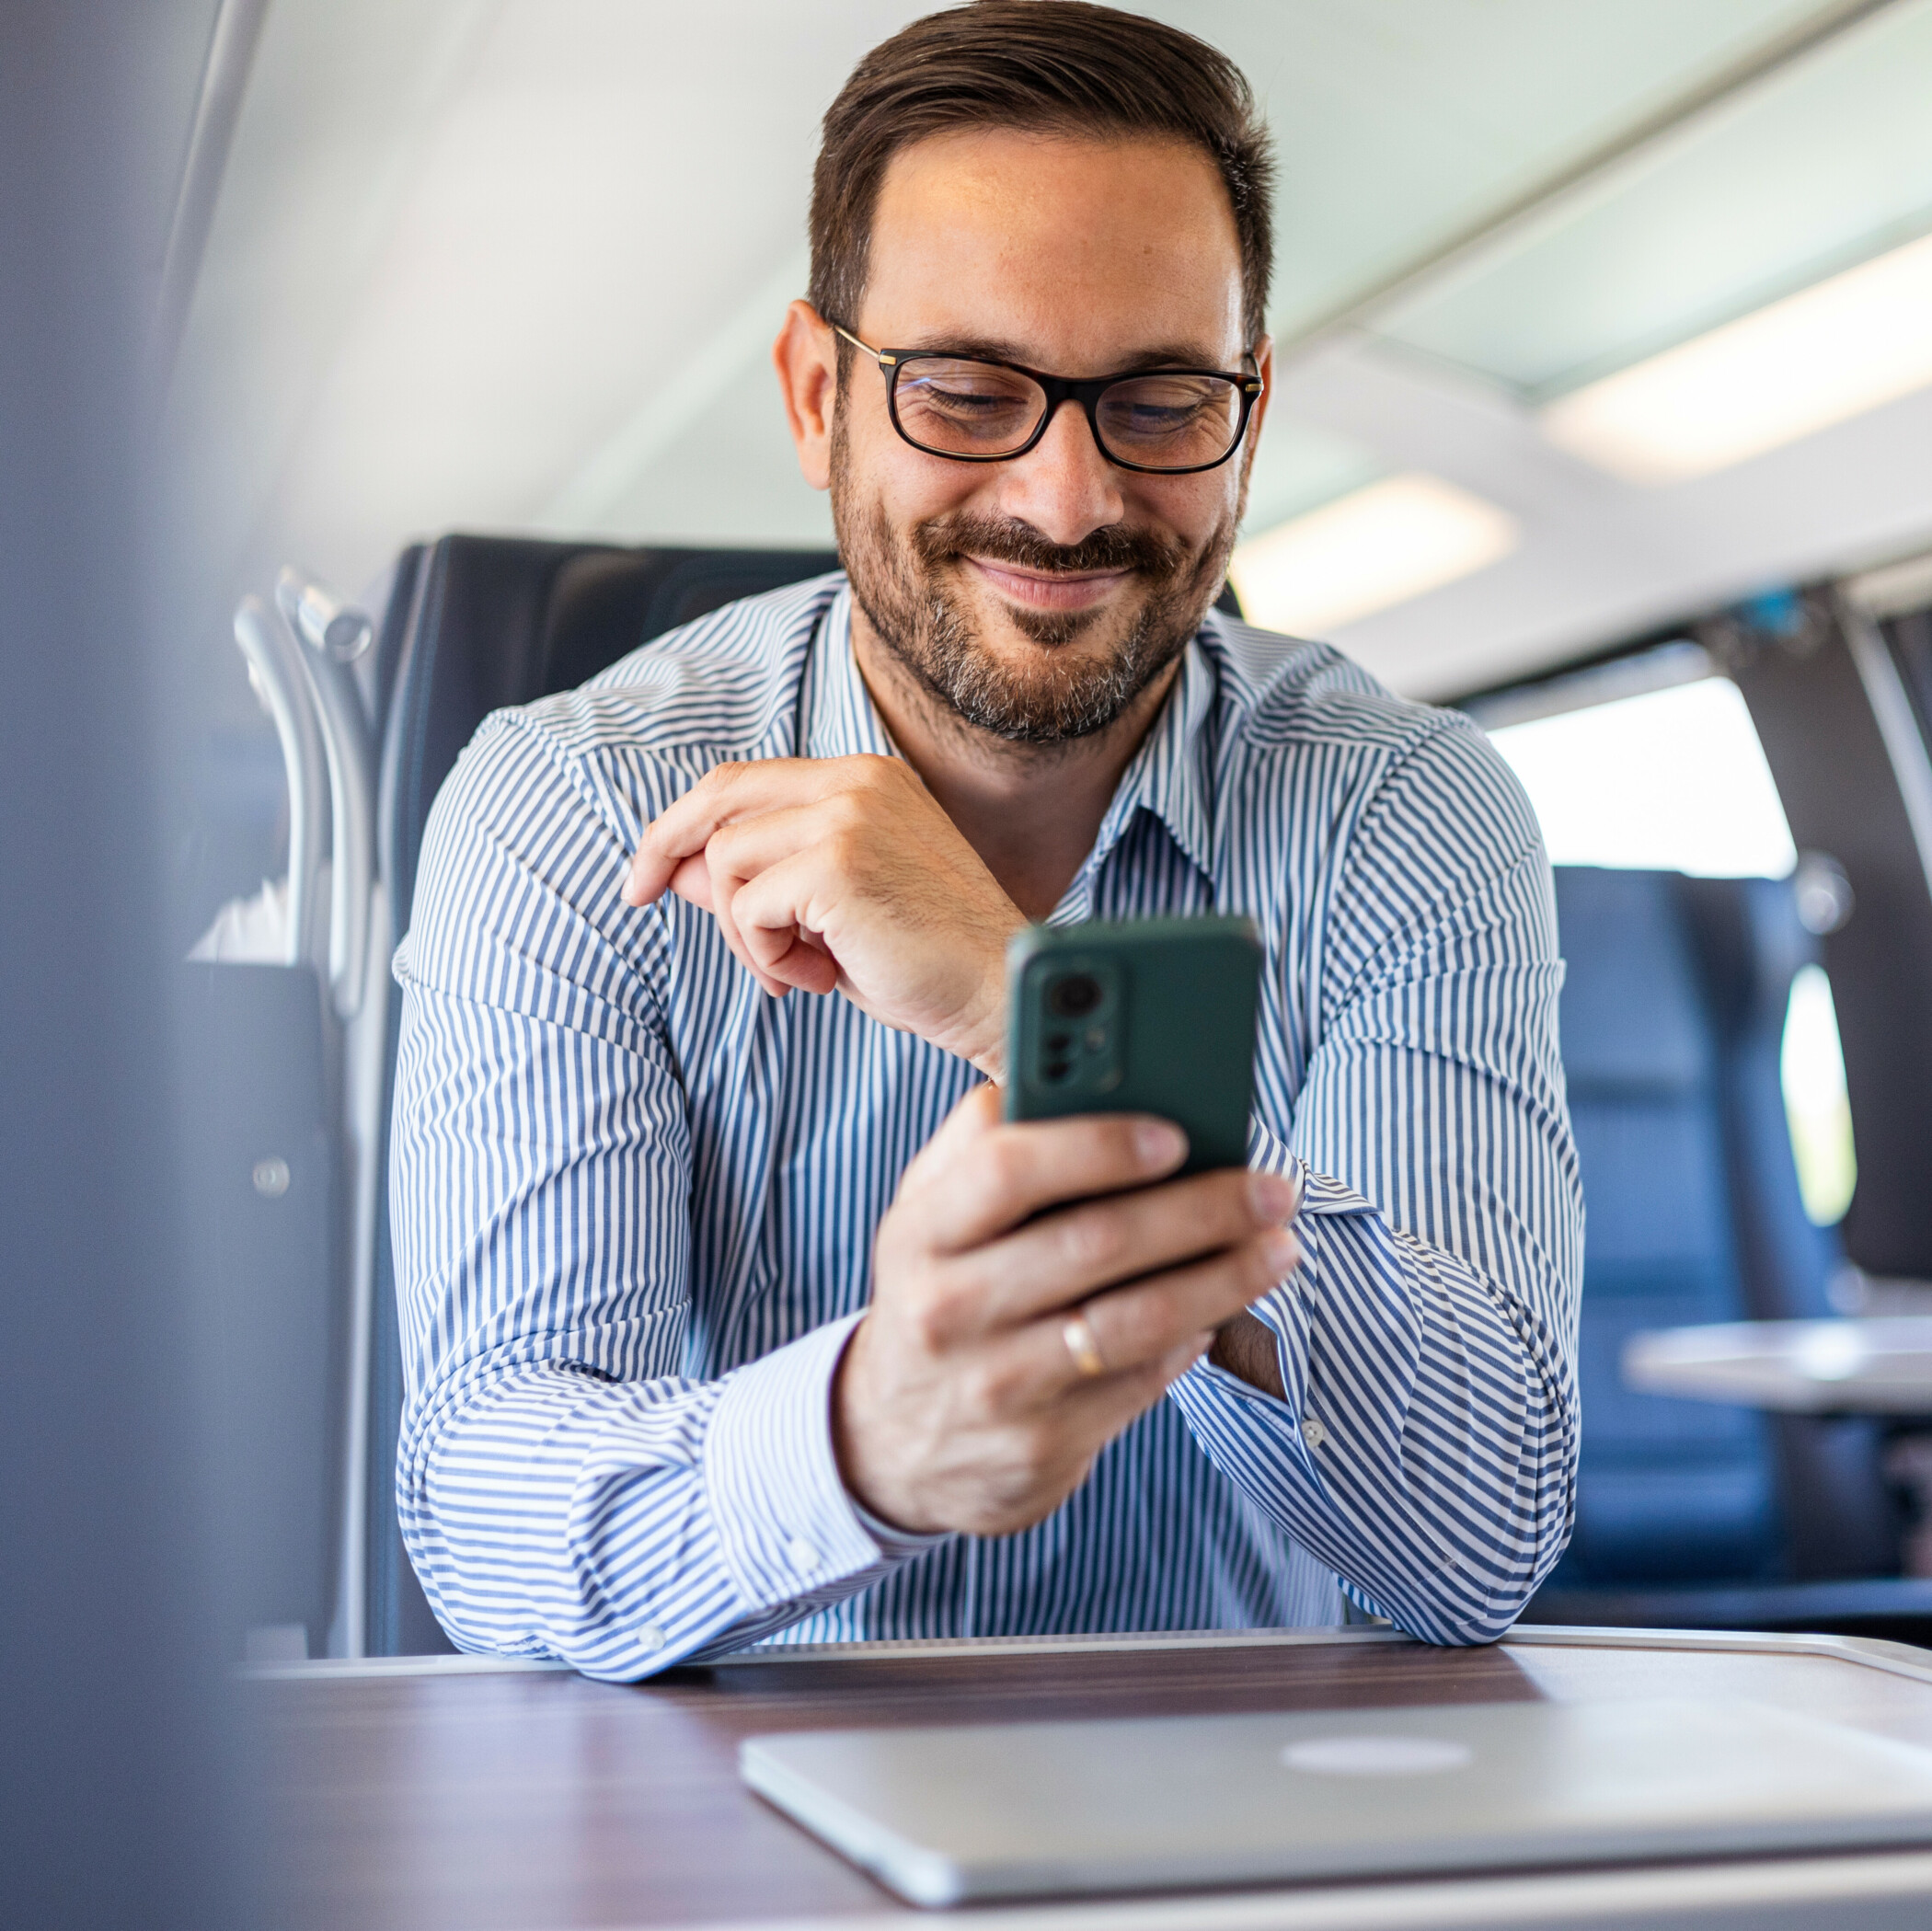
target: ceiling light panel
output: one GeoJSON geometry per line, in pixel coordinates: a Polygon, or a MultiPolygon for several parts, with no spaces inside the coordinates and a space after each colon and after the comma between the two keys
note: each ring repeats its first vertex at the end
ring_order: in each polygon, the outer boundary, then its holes
{"type": "Polygon", "coordinates": [[[1239,545],[1229,571],[1245,614],[1256,625],[1296,636],[1325,637],[1350,624],[1474,574],[1516,549],[1522,534],[1514,519],[1497,507],[1436,477],[1415,471],[1370,485],[1239,545]]]}
{"type": "Polygon", "coordinates": [[[1679,482],[1718,471],[1932,385],[1932,235],[1562,397],[1542,411],[1543,427],[1550,441],[1623,479],[1650,486],[1679,482]]]}
{"type": "Polygon", "coordinates": [[[1376,332],[1409,348],[1483,374],[1538,400],[1581,385],[1903,242],[1932,227],[1932,0],[1911,0],[1887,8],[1649,148],[1381,316],[1376,332]]]}

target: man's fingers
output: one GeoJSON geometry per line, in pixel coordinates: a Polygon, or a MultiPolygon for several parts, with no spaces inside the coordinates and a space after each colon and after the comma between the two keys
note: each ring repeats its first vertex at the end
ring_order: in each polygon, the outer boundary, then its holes
{"type": "Polygon", "coordinates": [[[646,827],[632,857],[621,894],[626,902],[639,906],[652,902],[671,886],[681,862],[703,852],[711,831],[771,781],[765,774],[775,774],[794,761],[775,761],[717,765],[646,827]]]}
{"type": "Polygon", "coordinates": [[[712,834],[700,856],[684,859],[672,883],[701,863],[705,868],[708,905],[723,925],[733,951],[756,972],[820,992],[830,992],[838,983],[839,970],[818,936],[823,921],[821,908],[852,882],[839,874],[839,847],[833,835],[850,821],[850,808],[836,797],[773,810],[721,826],[712,834]]]}
{"type": "Polygon", "coordinates": [[[1292,1234],[1277,1228],[1218,1256],[1052,1312],[1008,1333],[981,1341],[985,1397],[1014,1416],[1044,1409],[1115,1382],[1156,1372],[1178,1352],[1200,1343],[1199,1353],[1212,1344],[1213,1329],[1250,1306],[1293,1270],[1300,1255],[1292,1234]],[[1067,1323],[1078,1318],[1085,1331],[1070,1338],[1067,1323]]]}
{"type": "MultiPolygon", "coordinates": [[[[795,987],[820,993],[834,990],[839,970],[822,947],[813,947],[788,915],[781,926],[754,916],[749,923],[742,913],[755,910],[755,902],[744,902],[746,851],[729,844],[730,828],[698,852],[678,861],[669,877],[669,889],[685,901],[712,914],[730,950],[768,993],[777,996],[795,987]]],[[[773,833],[765,842],[766,852],[786,849],[784,833],[773,833]]],[[[790,821],[801,814],[788,812],[775,815],[790,821]]]]}
{"type": "Polygon", "coordinates": [[[819,846],[847,815],[838,800],[816,799],[807,803],[780,806],[719,826],[703,846],[705,861],[714,874],[723,873],[743,881],[753,879],[784,861],[819,846]]]}
{"type": "Polygon", "coordinates": [[[648,825],[633,856],[621,896],[633,906],[650,902],[667,889],[679,861],[702,852],[719,829],[742,818],[811,803],[852,782],[844,760],[772,759],[718,765],[648,825]]]}
{"type": "Polygon", "coordinates": [[[1070,1384],[1051,1365],[1043,1374],[1033,1362],[1029,1364],[1036,1382],[1042,1386],[1051,1379],[1055,1383],[1052,1396],[1041,1400],[1034,1425],[1046,1425],[1063,1437],[1075,1455],[1097,1452],[1162,1397],[1168,1386],[1211,1350],[1213,1337],[1209,1331],[1187,1335],[1179,1342],[1153,1358],[1095,1378],[1077,1377],[1070,1384]]]}
{"type": "Polygon", "coordinates": [[[818,993],[831,993],[839,983],[840,967],[818,932],[813,902],[825,879],[822,852],[810,847],[767,867],[750,879],[725,875],[722,858],[712,878],[719,915],[736,950],[757,973],[818,993]]]}
{"type": "MultiPolygon", "coordinates": [[[[1300,1247],[1291,1230],[1273,1227],[1209,1259],[1172,1270],[1156,1278],[1092,1297],[1078,1310],[1098,1354],[1110,1371],[1118,1372],[1156,1362],[1201,1331],[1212,1329],[1250,1307],[1290,1273],[1300,1259],[1300,1247]]],[[[1048,1316],[1040,1325],[1051,1328],[1059,1339],[1064,1363],[1063,1385],[1082,1375],[1064,1338],[1064,1316],[1048,1316]]]]}
{"type": "Polygon", "coordinates": [[[952,1264],[983,1279],[975,1309],[986,1328],[1019,1321],[1126,1281],[1157,1273],[1189,1260],[1234,1247],[1287,1221],[1297,1206],[1294,1184],[1279,1174],[1236,1170],[1202,1174],[1106,1200],[1084,1202],[1044,1216],[952,1264]]]}
{"type": "Polygon", "coordinates": [[[719,932],[731,954],[753,977],[766,994],[778,998],[790,989],[790,981],[765,970],[747,945],[732,916],[732,901],[740,881],[714,872],[703,853],[681,861],[673,879],[673,889],[688,901],[712,912],[719,932]]]}
{"type": "MultiPolygon", "coordinates": [[[[731,918],[753,952],[762,957],[781,949],[791,934],[820,929],[817,901],[827,884],[827,863],[822,848],[812,845],[772,858],[753,872],[732,866],[731,874],[738,881],[730,899],[731,918]]],[[[720,858],[719,872],[729,861],[720,858]]]]}
{"type": "Polygon", "coordinates": [[[1061,1121],[992,1125],[949,1152],[943,1186],[921,1187],[917,1211],[926,1245],[938,1252],[957,1253],[981,1247],[1049,1207],[1145,1185],[1172,1172],[1186,1157],[1187,1139],[1178,1127],[1147,1115],[1087,1115],[1061,1121]]]}
{"type": "Polygon", "coordinates": [[[1301,1258],[1294,1235],[1280,1227],[1225,1253],[1092,1299],[1078,1307],[1063,1307],[983,1343],[977,1377],[981,1401],[994,1413],[1016,1420],[1066,1407],[1110,1411],[1121,1401],[1128,1419],[1213,1346],[1213,1330],[1261,1298],[1301,1258]],[[1072,1318],[1085,1323],[1077,1343],[1065,1330],[1072,1318]]]}
{"type": "Polygon", "coordinates": [[[1003,1096],[1001,1088],[989,1083],[973,1087],[954,1108],[937,1130],[908,1164],[901,1178],[901,1195],[919,1191],[950,1171],[954,1162],[980,1139],[998,1129],[1003,1120],[1003,1096]]]}
{"type": "Polygon", "coordinates": [[[668,889],[683,899],[703,910],[716,913],[716,904],[710,868],[704,855],[700,853],[678,861],[669,875],[668,889]]]}
{"type": "Polygon", "coordinates": [[[777,931],[753,926],[741,929],[740,937],[744,946],[751,969],[767,990],[802,990],[824,996],[838,989],[841,975],[837,961],[808,935],[791,928],[777,931]]]}
{"type": "Polygon", "coordinates": [[[1098,1380],[1087,1380],[1061,1395],[1042,1425],[1052,1430],[1061,1447],[1055,1462],[1078,1462],[1089,1468],[1095,1455],[1164,1397],[1168,1388],[1210,1350],[1212,1335],[1194,1335],[1156,1360],[1098,1380]]]}

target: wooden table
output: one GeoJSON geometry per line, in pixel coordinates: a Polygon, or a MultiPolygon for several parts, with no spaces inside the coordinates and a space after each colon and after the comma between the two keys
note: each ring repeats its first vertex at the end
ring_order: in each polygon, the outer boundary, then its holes
{"type": "MultiPolygon", "coordinates": [[[[1523,1631],[1490,1649],[1433,1649],[1382,1630],[849,1646],[773,1653],[625,1687],[599,1684],[551,1667],[459,1657],[255,1670],[244,1695],[259,1718],[274,1872],[264,1921],[296,1931],[542,1931],[673,1925],[867,1930],[945,1916],[910,1911],[740,1787],[734,1764],[741,1737],[789,1729],[1121,1715],[1394,1707],[1434,1702],[1747,1696],[1932,1746],[1932,1653],[1877,1641],[1556,1629],[1523,1631]]],[[[1932,1925],[1932,1850],[1271,1890],[974,1910],[960,1915],[1007,1931],[1422,1931],[1422,1927],[1564,1926],[1566,1931],[1677,1931],[1697,1925],[1740,1931],[1922,1931],[1932,1925]]]]}

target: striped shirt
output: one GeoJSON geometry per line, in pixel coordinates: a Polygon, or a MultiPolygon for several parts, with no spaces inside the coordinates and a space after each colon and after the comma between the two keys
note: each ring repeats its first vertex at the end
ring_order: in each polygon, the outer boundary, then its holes
{"type": "Polygon", "coordinates": [[[1396,699],[1332,650],[1208,616],[1052,921],[1242,911],[1265,944],[1251,1159],[1301,1181],[1301,1266],[1255,1310],[1278,1339],[1284,1400],[1202,1362],[1101,1454],[1088,1480],[1047,1521],[1006,1538],[902,1536],[854,1506],[829,1440],[830,1377],[869,1295],[873,1235],[908,1162],[979,1077],[969,1064],[832,996],[769,999],[730,956],[711,917],[672,895],[640,911],[619,901],[628,857],[647,823],[719,761],[893,753],[851,655],[849,591],[837,574],[722,610],[645,646],[580,690],[488,718],[443,787],[425,835],[411,929],[397,957],[404,994],[392,1144],[393,1222],[407,1389],[396,1480],[404,1537],[431,1603],[460,1647],[553,1658],[619,1681],[760,1641],[1314,1625],[1342,1621],[1345,1598],[1432,1642],[1480,1642],[1502,1632],[1558,1555],[1572,1521],[1581,1201],[1555,1036],[1559,979],[1549,873],[1535,817],[1511,774],[1466,718],[1396,699]]]}

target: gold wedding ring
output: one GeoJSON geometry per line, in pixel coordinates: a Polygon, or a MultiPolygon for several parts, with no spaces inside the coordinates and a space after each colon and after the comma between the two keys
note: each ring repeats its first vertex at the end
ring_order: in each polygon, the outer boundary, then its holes
{"type": "Polygon", "coordinates": [[[1078,1373],[1084,1377],[1093,1378],[1104,1375],[1108,1370],[1084,1310],[1075,1312],[1063,1324],[1063,1339],[1078,1373]]]}

